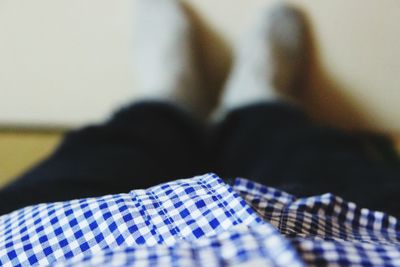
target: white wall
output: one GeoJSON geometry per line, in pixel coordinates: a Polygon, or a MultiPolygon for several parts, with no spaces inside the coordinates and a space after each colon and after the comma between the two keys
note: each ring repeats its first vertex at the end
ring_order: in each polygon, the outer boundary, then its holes
{"type": "MultiPolygon", "coordinates": [[[[134,38],[134,21],[135,3],[131,0],[1,0],[0,5],[0,124],[41,125],[78,125],[105,117],[113,107],[134,97],[134,75],[130,61],[134,38]]],[[[369,127],[392,131],[400,130],[400,80],[400,28],[397,23],[400,16],[400,2],[396,0],[341,0],[329,1],[307,0],[291,0],[305,10],[313,26],[317,58],[311,63],[310,88],[308,95],[310,108],[314,114],[323,114],[324,118],[349,127],[369,127]]],[[[252,14],[270,0],[187,0],[206,23],[228,46],[240,36],[252,14]]],[[[228,61],[213,45],[207,34],[203,32],[202,37],[205,58],[215,74],[221,77],[228,61]]]]}

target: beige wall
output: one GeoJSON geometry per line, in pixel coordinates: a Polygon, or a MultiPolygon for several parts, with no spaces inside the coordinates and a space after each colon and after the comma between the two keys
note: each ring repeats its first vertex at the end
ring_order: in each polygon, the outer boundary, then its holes
{"type": "MultiPolygon", "coordinates": [[[[130,61],[134,38],[134,22],[135,2],[130,0],[35,0],[1,0],[0,8],[0,124],[39,124],[78,125],[105,117],[113,107],[134,97],[134,75],[130,61]]],[[[350,127],[369,127],[392,131],[400,130],[400,79],[400,28],[397,23],[400,16],[400,2],[396,0],[341,0],[329,1],[307,0],[291,0],[303,9],[310,22],[314,38],[309,85],[310,89],[306,91],[307,105],[317,115],[338,124],[350,127]]],[[[197,14],[197,22],[203,25],[199,31],[203,56],[209,66],[209,73],[216,75],[209,81],[219,85],[229,62],[226,52],[234,40],[238,38],[255,11],[270,1],[254,0],[186,0],[197,14]]]]}

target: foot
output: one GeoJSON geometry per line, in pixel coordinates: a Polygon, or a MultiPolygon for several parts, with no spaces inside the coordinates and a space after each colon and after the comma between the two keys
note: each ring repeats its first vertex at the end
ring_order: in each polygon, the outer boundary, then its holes
{"type": "Polygon", "coordinates": [[[260,102],[277,100],[287,97],[295,90],[295,86],[304,69],[305,39],[305,23],[300,13],[293,8],[280,5],[267,12],[263,12],[255,25],[247,34],[237,48],[235,54],[235,64],[226,85],[221,101],[221,105],[220,114],[236,108],[260,102]]]}
{"type": "Polygon", "coordinates": [[[139,100],[157,100],[171,102],[190,110],[200,116],[204,116],[208,111],[204,109],[205,96],[201,89],[198,69],[196,65],[193,48],[190,25],[186,16],[177,0],[138,0],[139,7],[137,37],[135,56],[134,61],[138,77],[137,96],[139,100]]]}

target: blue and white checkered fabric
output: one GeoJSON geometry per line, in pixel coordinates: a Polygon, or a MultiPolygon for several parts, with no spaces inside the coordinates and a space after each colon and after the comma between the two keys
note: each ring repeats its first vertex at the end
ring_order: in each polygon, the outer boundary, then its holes
{"type": "Polygon", "coordinates": [[[399,226],[396,219],[381,213],[359,208],[329,194],[317,197],[298,199],[286,193],[243,179],[237,179],[232,188],[215,175],[209,174],[190,179],[174,181],[144,190],[135,190],[130,193],[56,203],[44,204],[28,207],[0,217],[0,266],[7,266],[159,266],[267,266],[342,265],[363,266],[367,265],[388,266],[400,266],[399,226]]]}
{"type": "Polygon", "coordinates": [[[236,179],[234,188],[261,217],[276,227],[280,233],[290,241],[299,254],[308,265],[317,266],[400,266],[400,225],[397,219],[381,212],[377,212],[357,207],[354,203],[346,202],[342,199],[331,194],[325,194],[320,196],[297,199],[293,196],[281,191],[261,185],[245,179],[236,179]]]}

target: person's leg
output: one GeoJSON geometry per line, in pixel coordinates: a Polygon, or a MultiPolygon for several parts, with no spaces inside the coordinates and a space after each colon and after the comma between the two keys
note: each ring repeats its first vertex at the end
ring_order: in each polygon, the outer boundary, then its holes
{"type": "Polygon", "coordinates": [[[300,197],[305,196],[317,195],[330,192],[368,208],[385,211],[395,215],[400,215],[400,209],[398,205],[400,198],[400,169],[390,140],[384,137],[363,135],[353,135],[339,130],[316,126],[304,117],[302,112],[284,103],[266,103],[236,109],[219,125],[217,137],[218,148],[215,154],[218,160],[216,171],[225,178],[243,177],[255,180],[269,186],[278,188],[300,197]]]}
{"type": "Polygon", "coordinates": [[[257,45],[242,46],[237,62],[225,92],[226,99],[224,103],[228,116],[217,126],[215,143],[216,171],[225,178],[244,177],[255,180],[269,186],[277,187],[300,197],[320,194],[331,192],[364,207],[386,211],[400,216],[399,200],[400,178],[400,169],[395,165],[379,160],[385,155],[375,148],[377,142],[390,149],[390,141],[384,138],[371,138],[359,135],[351,135],[342,131],[316,126],[306,118],[302,111],[285,100],[277,101],[279,95],[272,89],[276,87],[280,91],[289,89],[273,82],[281,79],[282,73],[288,83],[293,85],[297,66],[286,60],[276,62],[286,54],[297,59],[296,52],[301,53],[301,46],[292,40],[279,37],[289,34],[291,36],[301,36],[301,18],[293,9],[276,9],[264,24],[264,31],[257,30],[258,34],[267,32],[268,38],[264,35],[255,40],[247,39],[257,45]],[[278,50],[281,57],[265,57],[264,62],[257,58],[246,57],[249,53],[260,54],[256,49],[263,49],[267,55],[278,50]],[[249,98],[242,103],[240,99],[240,90],[251,90],[256,97],[249,98]],[[288,76],[282,67],[296,70],[288,76]],[[268,72],[264,75],[256,75],[257,72],[268,72]],[[277,37],[277,30],[281,31],[277,37]],[[247,84],[253,87],[248,89],[247,84]],[[231,101],[237,96],[236,101],[231,101]]]}
{"type": "Polygon", "coordinates": [[[0,191],[0,215],[28,205],[44,202],[59,201],[108,194],[125,192],[139,188],[145,188],[172,179],[190,177],[207,171],[207,165],[205,161],[204,128],[196,117],[200,117],[205,113],[202,109],[202,93],[196,79],[196,70],[193,63],[188,22],[177,2],[173,0],[141,0],[139,9],[144,16],[139,18],[140,27],[135,63],[138,67],[139,81],[136,93],[137,102],[121,110],[110,120],[103,125],[93,126],[69,133],[55,152],[46,160],[0,191]]]}
{"type": "Polygon", "coordinates": [[[116,193],[126,192],[138,188],[145,188],[173,179],[188,177],[207,171],[204,161],[203,128],[198,124],[187,114],[172,105],[161,103],[141,103],[123,109],[104,125],[92,126],[67,134],[61,145],[57,149],[49,158],[0,191],[0,215],[21,207],[36,203],[58,201],[116,193]]]}

